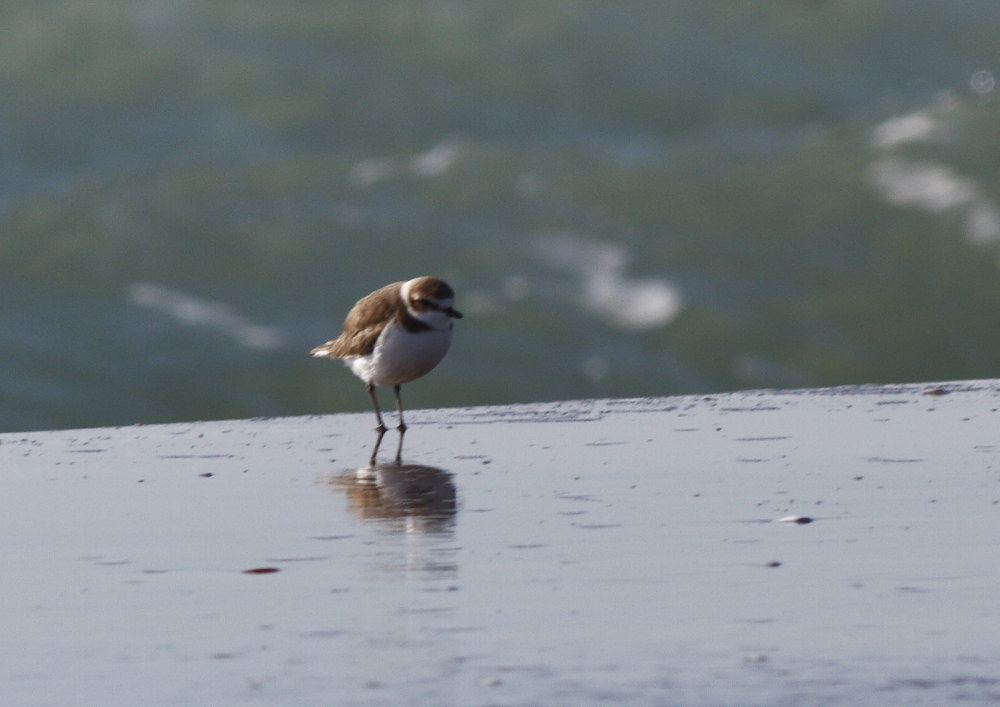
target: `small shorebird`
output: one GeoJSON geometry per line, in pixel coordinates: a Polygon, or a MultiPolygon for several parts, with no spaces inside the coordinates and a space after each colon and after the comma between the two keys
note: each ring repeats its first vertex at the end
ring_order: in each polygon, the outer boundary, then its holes
{"type": "Polygon", "coordinates": [[[311,356],[341,359],[365,384],[377,421],[377,430],[381,435],[386,430],[374,390],[376,386],[393,386],[399,422],[397,430],[405,432],[399,386],[429,373],[443,358],[450,347],[453,330],[452,318],[461,318],[462,314],[453,308],[454,292],[448,284],[434,277],[424,276],[387,285],[371,293],[357,302],[348,313],[339,336],[311,350],[311,356]]]}

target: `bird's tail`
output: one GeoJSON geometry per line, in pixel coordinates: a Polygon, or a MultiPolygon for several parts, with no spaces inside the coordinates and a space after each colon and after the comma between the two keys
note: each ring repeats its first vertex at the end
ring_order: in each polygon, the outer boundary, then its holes
{"type": "Polygon", "coordinates": [[[320,346],[316,347],[310,351],[310,355],[314,357],[329,357],[331,354],[330,350],[329,341],[328,343],[320,346]]]}

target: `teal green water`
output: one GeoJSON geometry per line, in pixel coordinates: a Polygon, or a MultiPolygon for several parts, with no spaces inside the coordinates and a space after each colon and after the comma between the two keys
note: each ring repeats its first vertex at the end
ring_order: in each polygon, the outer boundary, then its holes
{"type": "Polygon", "coordinates": [[[357,298],[385,282],[434,273],[453,284],[464,312],[450,356],[432,375],[403,389],[410,407],[721,391],[730,389],[1000,376],[1000,111],[993,75],[1000,74],[1000,6],[990,0],[678,2],[312,2],[232,0],[22,1],[4,3],[0,22],[0,431],[355,410],[368,405],[359,382],[337,365],[308,358],[307,350],[337,333],[342,316],[357,298]]]}

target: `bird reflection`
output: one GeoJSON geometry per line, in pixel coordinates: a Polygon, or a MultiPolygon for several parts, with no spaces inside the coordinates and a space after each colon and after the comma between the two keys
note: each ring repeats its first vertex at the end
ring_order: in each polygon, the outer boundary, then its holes
{"type": "Polygon", "coordinates": [[[428,534],[450,532],[453,526],[457,508],[456,488],[449,473],[442,469],[418,464],[403,464],[398,459],[390,463],[373,463],[352,473],[331,477],[330,483],[344,491],[355,514],[363,520],[381,521],[383,526],[396,532],[411,532],[428,534]]]}

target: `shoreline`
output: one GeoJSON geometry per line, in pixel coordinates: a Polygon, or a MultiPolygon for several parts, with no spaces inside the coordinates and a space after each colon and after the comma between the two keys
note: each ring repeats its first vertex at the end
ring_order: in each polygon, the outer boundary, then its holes
{"type": "Polygon", "coordinates": [[[367,461],[375,438],[371,413],[0,434],[0,491],[6,499],[0,560],[14,579],[0,591],[0,618],[8,629],[0,644],[0,698],[6,703],[381,704],[660,703],[683,704],[933,704],[994,699],[1000,665],[991,628],[1000,618],[994,596],[1000,570],[992,559],[1000,529],[1000,380],[980,380],[629,399],[606,399],[408,411],[402,465],[392,461],[399,436],[390,429],[376,463],[367,461]]]}

